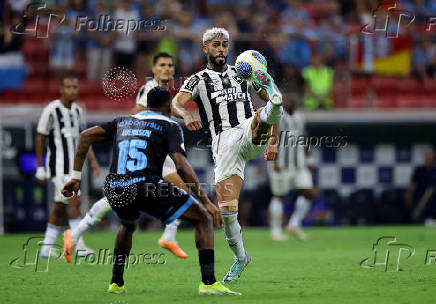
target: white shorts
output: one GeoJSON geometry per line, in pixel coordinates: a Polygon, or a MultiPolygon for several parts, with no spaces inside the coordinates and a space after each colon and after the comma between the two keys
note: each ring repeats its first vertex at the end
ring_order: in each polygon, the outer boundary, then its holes
{"type": "Polygon", "coordinates": [[[296,171],[287,170],[283,170],[278,173],[269,167],[268,169],[270,186],[271,191],[274,196],[284,196],[292,189],[312,189],[313,185],[311,173],[307,167],[300,169],[296,171]]]}
{"type": "MultiPolygon", "coordinates": [[[[70,175],[62,175],[64,176],[59,176],[51,177],[51,180],[54,186],[54,190],[53,197],[54,202],[60,202],[68,205],[68,201],[72,198],[65,197],[61,192],[65,184],[66,183],[71,179],[70,175]]],[[[80,189],[79,191],[79,196],[80,194],[80,189]]]]}
{"type": "Polygon", "coordinates": [[[254,145],[252,142],[252,132],[251,125],[255,116],[253,116],[236,127],[226,130],[222,132],[212,140],[212,149],[215,166],[214,170],[215,176],[215,184],[234,175],[237,175],[244,179],[244,172],[245,164],[248,160],[256,158],[263,154],[267,149],[270,140],[264,145],[254,145]]]}
{"type": "Polygon", "coordinates": [[[177,170],[175,165],[173,161],[169,155],[168,154],[165,160],[163,165],[162,176],[164,177],[170,174],[177,173],[177,170]]]}

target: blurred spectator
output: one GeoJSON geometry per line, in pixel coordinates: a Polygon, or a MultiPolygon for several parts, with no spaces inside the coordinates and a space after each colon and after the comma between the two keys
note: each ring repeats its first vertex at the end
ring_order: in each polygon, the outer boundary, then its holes
{"type": "Polygon", "coordinates": [[[86,0],[72,0],[70,8],[67,11],[67,16],[71,23],[70,23],[73,28],[74,32],[74,52],[75,62],[79,61],[85,57],[85,52],[87,44],[87,29],[84,27],[80,32],[75,28],[76,26],[77,18],[80,17],[89,16],[89,12],[86,9],[86,0]]]}
{"type": "Polygon", "coordinates": [[[436,46],[430,39],[426,39],[418,42],[413,51],[412,64],[413,71],[416,77],[423,79],[430,77],[434,77],[436,74],[436,46]]]}
{"type": "Polygon", "coordinates": [[[33,1],[30,0],[7,0],[10,6],[13,13],[16,13],[20,14],[25,10],[27,5],[33,1]]]}
{"type": "Polygon", "coordinates": [[[333,69],[323,64],[322,57],[317,54],[313,56],[311,65],[303,69],[302,74],[306,84],[305,89],[304,103],[306,108],[310,110],[321,109],[329,109],[333,107],[333,96],[332,92],[334,76],[334,72],[333,69]]]}
{"type": "Polygon", "coordinates": [[[414,13],[415,17],[415,21],[419,23],[425,23],[427,18],[428,17],[433,15],[435,6],[435,5],[431,3],[435,1],[415,0],[407,0],[409,1],[405,1],[404,6],[405,9],[414,13]]]}
{"type": "MultiPolygon", "coordinates": [[[[21,48],[23,35],[12,34],[9,27],[4,26],[0,23],[0,93],[5,89],[20,89],[24,79],[24,72],[25,68],[23,56],[21,52],[21,48]]],[[[18,13],[14,13],[9,17],[12,24],[18,24],[21,20],[21,14],[18,13]]]]}
{"type": "MultiPolygon", "coordinates": [[[[111,63],[111,45],[115,37],[115,32],[109,30],[107,31],[103,29],[102,31],[87,31],[87,78],[93,80],[101,79],[106,71],[109,70],[111,63]]],[[[97,0],[97,4],[94,11],[90,17],[98,21],[99,15],[108,16],[107,19],[112,18],[110,14],[105,0],[97,0]]]]}
{"type": "Polygon", "coordinates": [[[300,28],[302,24],[304,26],[309,26],[312,22],[312,21],[309,15],[303,7],[301,0],[287,0],[287,8],[282,12],[280,21],[285,25],[285,32],[293,32],[296,28],[300,28]]]}
{"type": "Polygon", "coordinates": [[[146,20],[151,25],[147,29],[138,31],[137,36],[137,53],[136,64],[137,64],[135,72],[139,80],[149,75],[151,67],[151,53],[156,49],[157,42],[154,36],[156,34],[155,27],[161,24],[164,24],[161,19],[155,12],[153,6],[148,4],[144,3],[141,9],[141,16],[142,20],[146,20]]]}
{"type": "Polygon", "coordinates": [[[317,40],[316,53],[323,54],[326,65],[334,67],[336,61],[344,61],[346,56],[347,50],[347,41],[345,33],[346,27],[339,16],[335,15],[330,17],[322,18],[319,23],[319,26],[316,31],[317,40]]]}
{"type": "Polygon", "coordinates": [[[295,32],[290,37],[290,38],[280,51],[279,56],[281,62],[286,64],[290,64],[299,69],[306,67],[310,63],[311,55],[311,49],[310,44],[303,32],[304,23],[298,23],[295,28],[295,32]]]}
{"type": "Polygon", "coordinates": [[[131,31],[127,32],[128,30],[128,20],[139,20],[139,15],[137,11],[133,9],[131,0],[117,0],[116,5],[116,9],[114,13],[114,19],[118,22],[120,20],[124,20],[124,27],[117,27],[118,31],[117,35],[115,39],[114,50],[115,61],[116,65],[128,68],[132,68],[134,61],[134,57],[136,50],[136,32],[131,31]]]}
{"type": "Polygon", "coordinates": [[[57,78],[61,78],[65,75],[71,72],[75,62],[74,57],[74,41],[75,37],[74,28],[76,14],[71,10],[68,9],[66,13],[66,17],[63,23],[59,24],[52,22],[49,28],[51,40],[50,41],[51,45],[49,61],[52,77],[57,78]]]}

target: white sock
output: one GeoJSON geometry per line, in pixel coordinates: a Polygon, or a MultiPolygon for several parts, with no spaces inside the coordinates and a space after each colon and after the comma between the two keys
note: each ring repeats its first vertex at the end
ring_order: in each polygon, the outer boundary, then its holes
{"type": "Polygon", "coordinates": [[[305,198],[306,197],[299,195],[296,201],[294,210],[289,222],[289,225],[293,227],[301,227],[302,222],[310,208],[310,201],[305,198]]]}
{"type": "Polygon", "coordinates": [[[276,197],[272,197],[272,198],[269,205],[269,212],[270,220],[271,234],[273,235],[277,235],[282,233],[282,222],[283,210],[282,201],[280,198],[276,197]]]}
{"type": "MultiPolygon", "coordinates": [[[[72,230],[73,230],[80,224],[81,220],[81,218],[77,218],[75,219],[69,219],[69,225],[71,229],[72,230]]],[[[85,243],[84,242],[82,237],[80,235],[77,240],[77,247],[78,249],[86,247],[85,243]]]]}
{"type": "Polygon", "coordinates": [[[72,228],[72,236],[73,240],[77,242],[82,235],[86,231],[97,224],[103,219],[106,214],[112,210],[105,196],[95,203],[76,227],[72,228]]]}
{"type": "Polygon", "coordinates": [[[179,224],[180,226],[181,221],[179,218],[171,223],[166,225],[162,236],[163,239],[168,242],[174,242],[176,241],[175,236],[176,238],[176,234],[179,224]]]}
{"type": "Polygon", "coordinates": [[[62,228],[61,226],[56,226],[52,224],[48,223],[47,226],[43,243],[44,245],[41,246],[41,252],[43,252],[47,253],[55,242],[58,235],[62,228]]]}
{"type": "Polygon", "coordinates": [[[261,121],[270,125],[273,125],[279,121],[280,121],[282,114],[282,106],[280,105],[275,105],[269,101],[268,101],[266,105],[261,111],[260,115],[260,119],[261,121]]]}
{"type": "Polygon", "coordinates": [[[228,241],[229,246],[234,253],[238,260],[242,260],[246,257],[242,239],[242,234],[241,227],[239,223],[237,218],[238,212],[236,211],[221,211],[224,220],[224,224],[223,231],[226,237],[227,243],[228,241]]]}

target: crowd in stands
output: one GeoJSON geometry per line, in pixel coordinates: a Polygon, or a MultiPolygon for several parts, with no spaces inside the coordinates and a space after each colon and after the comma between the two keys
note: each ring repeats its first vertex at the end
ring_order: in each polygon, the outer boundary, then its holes
{"type": "MultiPolygon", "coordinates": [[[[86,79],[99,80],[112,65],[128,67],[134,71],[139,80],[150,75],[151,57],[159,51],[165,51],[175,56],[177,75],[186,76],[203,68],[205,61],[200,45],[202,32],[208,27],[219,26],[227,28],[232,36],[228,60],[231,64],[239,53],[248,49],[257,49],[267,58],[269,70],[283,90],[304,95],[304,103],[310,109],[334,107],[333,83],[337,71],[350,71],[350,34],[359,34],[361,26],[372,22],[374,9],[384,1],[370,0],[243,0],[239,1],[221,0],[192,0],[188,1],[168,0],[45,0],[46,7],[56,9],[65,13],[65,19],[62,23],[50,22],[49,37],[45,43],[49,49],[49,77],[56,78],[81,66],[86,66],[86,79]],[[103,20],[124,20],[125,24],[116,30],[98,23],[103,20]],[[143,20],[142,27],[126,32],[128,20],[143,20]]],[[[410,74],[422,79],[436,76],[436,45],[432,35],[425,35],[414,31],[419,26],[425,23],[428,16],[436,16],[436,3],[430,0],[399,0],[398,7],[415,13],[416,21],[409,29],[413,29],[413,51],[410,74]]],[[[2,0],[0,6],[2,21],[0,35],[0,54],[20,49],[24,35],[12,34],[10,30],[12,25],[22,22],[23,12],[27,11],[31,0],[2,0]]]]}

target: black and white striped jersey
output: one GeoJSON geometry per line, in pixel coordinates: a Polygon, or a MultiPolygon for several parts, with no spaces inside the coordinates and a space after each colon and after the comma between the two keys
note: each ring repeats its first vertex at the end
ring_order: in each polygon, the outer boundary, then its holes
{"type": "Polygon", "coordinates": [[[80,131],[84,129],[86,125],[83,110],[75,103],[72,104],[71,109],[65,107],[60,100],[56,100],[49,103],[43,110],[37,128],[38,133],[48,136],[48,143],[46,159],[46,168],[50,177],[58,176],[62,176],[70,173],[73,169],[74,158],[76,149],[78,142],[80,131]]]}
{"type": "Polygon", "coordinates": [[[223,131],[237,126],[255,114],[251,100],[250,92],[257,92],[261,90],[253,83],[242,80],[237,74],[233,66],[228,66],[224,72],[217,72],[207,68],[189,77],[184,83],[180,90],[182,92],[191,93],[193,99],[199,107],[199,112],[202,124],[210,129],[212,137],[216,136],[223,131]]]}
{"type": "Polygon", "coordinates": [[[144,84],[139,90],[138,94],[136,98],[136,104],[143,105],[141,106],[147,107],[147,95],[149,91],[153,88],[160,85],[158,83],[153,77],[153,79],[144,84]]]}
{"type": "Polygon", "coordinates": [[[284,111],[280,123],[280,134],[278,150],[278,154],[276,159],[278,162],[280,167],[286,170],[294,171],[298,169],[302,169],[306,165],[305,158],[305,146],[306,142],[305,131],[305,122],[303,114],[299,112],[296,112],[291,115],[284,111]]]}

